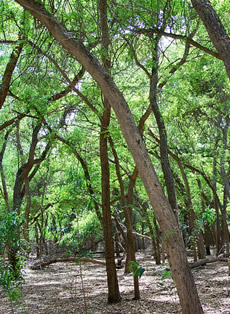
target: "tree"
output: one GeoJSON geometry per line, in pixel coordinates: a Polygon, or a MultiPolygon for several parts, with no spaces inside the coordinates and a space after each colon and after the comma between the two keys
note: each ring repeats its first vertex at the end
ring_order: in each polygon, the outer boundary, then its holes
{"type": "Polygon", "coordinates": [[[71,38],[68,32],[41,4],[28,0],[17,0],[17,2],[23,6],[35,17],[45,25],[55,39],[85,67],[99,85],[103,93],[113,108],[115,112],[130,150],[132,154],[154,210],[162,231],[164,240],[166,243],[166,249],[170,265],[176,285],[182,308],[184,313],[202,313],[202,309],[200,303],[193,278],[188,264],[182,238],[175,218],[172,210],[163,192],[150,159],[148,155],[129,108],[123,96],[111,78],[100,65],[98,62],[81,43],[71,38]]]}
{"type": "MultiPolygon", "coordinates": [[[[114,255],[114,247],[112,231],[112,224],[110,202],[110,175],[108,151],[108,143],[107,134],[110,122],[111,106],[106,95],[103,103],[104,109],[101,119],[100,140],[100,151],[101,173],[102,201],[103,225],[104,236],[105,242],[105,248],[106,268],[107,272],[108,292],[108,302],[112,303],[120,301],[120,295],[117,276],[114,255]]],[[[100,20],[102,36],[102,60],[104,67],[105,71],[109,74],[110,70],[111,61],[109,57],[109,42],[110,42],[108,26],[107,21],[107,0],[100,0],[99,4],[100,12],[100,20]]]]}

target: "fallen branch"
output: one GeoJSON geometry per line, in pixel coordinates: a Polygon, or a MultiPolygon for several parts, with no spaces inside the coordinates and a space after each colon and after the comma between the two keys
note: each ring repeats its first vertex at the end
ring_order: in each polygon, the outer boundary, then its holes
{"type": "Polygon", "coordinates": [[[149,236],[145,235],[143,235],[135,231],[131,232],[136,236],[142,238],[150,240],[151,240],[153,239],[149,236]]]}
{"type": "Polygon", "coordinates": [[[223,255],[220,256],[208,258],[203,259],[198,261],[191,264],[190,263],[190,268],[192,269],[206,264],[215,262],[219,261],[223,261],[227,262],[228,260],[228,258],[227,257],[223,257],[223,255]]]}
{"type": "Polygon", "coordinates": [[[48,261],[35,264],[31,266],[31,269],[36,270],[41,269],[47,266],[55,263],[72,262],[76,262],[80,261],[81,262],[86,262],[101,265],[105,266],[106,265],[104,261],[101,261],[87,258],[83,258],[77,259],[79,258],[70,257],[72,258],[68,258],[54,259],[48,261]]]}

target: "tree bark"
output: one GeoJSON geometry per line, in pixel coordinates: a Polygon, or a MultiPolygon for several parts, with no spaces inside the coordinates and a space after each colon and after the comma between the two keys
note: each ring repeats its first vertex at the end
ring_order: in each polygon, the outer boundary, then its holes
{"type": "Polygon", "coordinates": [[[224,63],[229,79],[230,79],[230,38],[227,34],[217,14],[208,0],[191,0],[192,3],[194,8],[200,17],[204,24],[206,28],[210,38],[213,44],[217,50],[221,58],[224,63]]]}
{"type": "Polygon", "coordinates": [[[26,116],[25,114],[19,114],[18,116],[9,120],[5,122],[1,125],[0,126],[0,131],[15,123],[15,121],[20,120],[26,116]]]}
{"type": "MultiPolygon", "coordinates": [[[[119,302],[121,298],[120,297],[115,261],[114,252],[114,244],[112,230],[112,223],[110,201],[110,172],[108,150],[108,128],[110,123],[111,107],[107,97],[105,97],[104,102],[104,111],[101,119],[100,142],[100,151],[101,173],[102,204],[103,222],[103,229],[105,245],[106,273],[107,271],[108,298],[108,302],[111,303],[119,302]]],[[[102,60],[105,69],[108,74],[110,69],[109,46],[109,34],[107,20],[107,0],[100,0],[99,4],[100,14],[100,20],[102,36],[102,60]]]]}
{"type": "Polygon", "coordinates": [[[22,199],[24,195],[22,191],[22,186],[32,168],[34,164],[34,161],[35,151],[38,141],[38,133],[41,127],[41,123],[39,125],[35,127],[33,131],[32,138],[29,155],[28,160],[28,161],[21,166],[18,170],[14,187],[13,202],[13,210],[19,210],[21,206],[22,199]]]}
{"type": "Polygon", "coordinates": [[[223,150],[221,154],[220,167],[220,171],[224,185],[226,194],[230,199],[230,185],[227,173],[225,168],[226,160],[226,153],[228,150],[228,132],[229,128],[230,120],[227,116],[226,119],[224,122],[224,126],[222,127],[221,128],[223,136],[222,135],[223,145],[223,150]]]}
{"type": "MultiPolygon", "coordinates": [[[[221,249],[221,234],[220,236],[221,231],[220,222],[219,205],[216,197],[217,193],[217,154],[215,149],[213,159],[213,187],[214,191],[213,195],[214,203],[214,208],[216,212],[216,232],[215,237],[216,247],[216,251],[217,257],[220,253],[221,249]]],[[[215,143],[215,148],[217,149],[218,142],[215,143]]]]}
{"type": "Polygon", "coordinates": [[[0,85],[0,109],[1,109],[4,103],[10,87],[10,82],[15,68],[19,57],[21,53],[23,45],[21,44],[17,46],[16,46],[12,52],[10,58],[3,76],[2,82],[0,85]]]}
{"type": "Polygon", "coordinates": [[[5,175],[3,165],[3,159],[6,148],[8,137],[12,129],[11,129],[7,131],[4,138],[4,142],[2,148],[0,152],[0,171],[2,184],[3,190],[3,195],[6,206],[8,211],[9,211],[9,199],[8,192],[7,188],[5,175]]]}
{"type": "Polygon", "coordinates": [[[228,227],[227,220],[227,197],[225,189],[224,188],[223,203],[222,220],[223,237],[223,241],[226,245],[226,254],[229,254],[230,250],[230,239],[228,227]]]}
{"type": "MultiPolygon", "coordinates": [[[[158,70],[157,65],[152,70],[152,76],[150,82],[150,91],[149,96],[150,102],[157,124],[159,132],[160,138],[160,148],[161,164],[164,176],[165,183],[166,185],[169,202],[176,216],[177,214],[177,202],[175,189],[170,163],[168,157],[168,153],[167,134],[166,129],[163,118],[160,112],[157,100],[157,94],[158,74],[158,70]]],[[[155,63],[158,64],[158,60],[157,53],[158,47],[156,47],[156,56],[154,60],[155,63]]],[[[155,45],[158,45],[157,41],[155,45]]]]}
{"type": "Polygon", "coordinates": [[[54,38],[81,63],[99,85],[106,98],[114,110],[119,122],[120,126],[136,164],[141,177],[160,226],[166,246],[167,255],[176,285],[183,313],[193,314],[203,313],[196,287],[191,271],[189,267],[182,237],[175,217],[166,197],[163,192],[149,156],[146,149],[129,108],[128,104],[110,76],[105,71],[98,62],[81,43],[72,38],[72,35],[50,14],[46,10],[43,5],[32,0],[15,0],[20,4],[42,23],[48,28],[54,38]]]}
{"type": "Polygon", "coordinates": [[[27,243],[29,243],[29,222],[31,207],[31,196],[30,191],[29,182],[28,178],[26,178],[25,183],[25,188],[26,200],[25,217],[24,228],[23,232],[24,234],[24,238],[27,243]]]}

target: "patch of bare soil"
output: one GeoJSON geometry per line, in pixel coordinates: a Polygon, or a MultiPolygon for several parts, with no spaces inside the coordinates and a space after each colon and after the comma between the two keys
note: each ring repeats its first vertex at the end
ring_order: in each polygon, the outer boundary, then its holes
{"type": "MultiPolygon", "coordinates": [[[[165,266],[156,266],[152,257],[142,254],[138,254],[138,263],[146,269],[140,280],[141,300],[137,301],[132,300],[133,296],[133,279],[131,274],[124,274],[124,269],[118,269],[119,285],[122,298],[120,303],[111,305],[107,304],[107,294],[105,266],[85,263],[80,266],[73,263],[56,263],[49,266],[42,270],[31,270],[29,267],[25,269],[25,283],[22,287],[22,296],[21,305],[11,304],[0,289],[0,314],[12,313],[57,314],[83,313],[94,314],[104,313],[109,314],[126,314],[181,313],[180,307],[174,284],[172,279],[161,279],[164,273],[165,266]]],[[[204,312],[209,314],[230,313],[230,280],[228,274],[228,270],[227,263],[221,261],[197,268],[192,269],[199,292],[204,312]]]]}

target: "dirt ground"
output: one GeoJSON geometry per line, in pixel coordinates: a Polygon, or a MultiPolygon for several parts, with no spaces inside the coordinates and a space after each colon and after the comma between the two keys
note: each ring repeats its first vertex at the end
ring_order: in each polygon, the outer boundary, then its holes
{"type": "MultiPolygon", "coordinates": [[[[124,274],[124,269],[118,269],[119,285],[122,298],[121,302],[113,305],[107,304],[107,296],[105,266],[85,263],[80,266],[73,263],[57,263],[49,266],[42,270],[31,270],[28,266],[25,270],[25,282],[22,287],[22,298],[21,305],[11,304],[0,289],[0,313],[3,314],[11,313],[56,314],[85,313],[94,314],[104,313],[109,314],[126,314],[181,313],[178,299],[172,279],[161,279],[164,273],[165,266],[156,266],[152,256],[141,253],[137,255],[138,263],[146,269],[140,280],[141,300],[137,301],[132,300],[133,296],[133,279],[131,274],[124,274]]],[[[192,269],[198,289],[204,311],[204,313],[215,314],[223,313],[230,314],[230,280],[226,262],[216,262],[205,266],[192,269]]]]}

